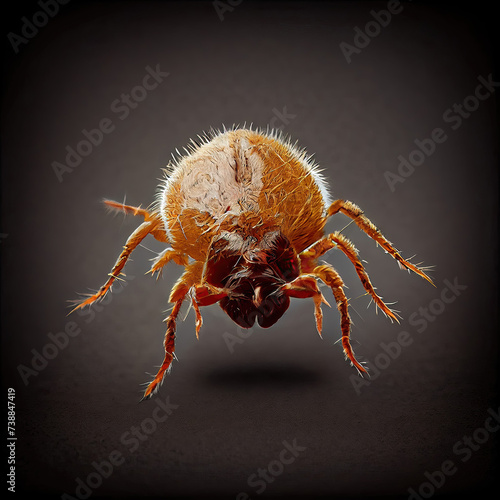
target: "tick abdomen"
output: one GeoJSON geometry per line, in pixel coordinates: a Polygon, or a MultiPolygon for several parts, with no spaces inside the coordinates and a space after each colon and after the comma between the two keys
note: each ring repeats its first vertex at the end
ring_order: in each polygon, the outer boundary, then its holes
{"type": "Polygon", "coordinates": [[[223,230],[229,231],[244,227],[248,223],[280,228],[299,253],[322,236],[325,222],[325,210],[330,201],[325,183],[310,159],[302,152],[276,135],[242,129],[222,133],[196,147],[169,169],[158,202],[167,235],[173,247],[200,261],[205,255],[214,235],[223,230]]]}

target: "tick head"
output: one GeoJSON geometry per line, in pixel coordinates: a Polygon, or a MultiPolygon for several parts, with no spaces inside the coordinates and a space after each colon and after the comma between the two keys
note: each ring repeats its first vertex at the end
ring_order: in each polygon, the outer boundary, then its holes
{"type": "Polygon", "coordinates": [[[282,292],[281,287],[286,283],[294,280],[300,273],[299,259],[288,239],[277,229],[258,236],[250,236],[235,232],[224,232],[211,246],[204,273],[204,279],[213,286],[224,289],[228,295],[219,302],[222,308],[236,323],[244,328],[250,328],[257,321],[262,328],[271,327],[282,316],[289,306],[289,297],[282,292]]]}

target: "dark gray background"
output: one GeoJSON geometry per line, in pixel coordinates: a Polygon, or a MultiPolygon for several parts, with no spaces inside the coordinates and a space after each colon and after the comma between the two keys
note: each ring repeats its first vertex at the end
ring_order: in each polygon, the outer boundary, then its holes
{"type": "MultiPolygon", "coordinates": [[[[124,454],[125,462],[92,494],[96,496],[234,498],[242,491],[258,498],[247,477],[277,458],[285,440],[307,447],[260,496],[346,497],[408,497],[407,488],[416,488],[446,460],[452,459],[459,469],[436,493],[455,495],[495,483],[495,434],[464,464],[452,451],[454,444],[483,424],[494,404],[497,385],[497,148],[496,95],[492,95],[454,132],[442,119],[443,112],[473,93],[479,76],[492,72],[488,18],[493,14],[478,5],[468,13],[410,3],[348,64],[338,45],[353,42],[354,30],[371,20],[370,9],[386,9],[386,3],[256,3],[245,0],[220,20],[211,2],[146,2],[70,3],[15,55],[5,36],[7,60],[2,117],[2,318],[3,385],[17,390],[17,489],[60,497],[63,492],[75,495],[76,477],[87,478],[93,461],[104,461],[114,449],[124,454]],[[355,373],[342,354],[338,313],[324,306],[324,340],[315,331],[312,300],[295,300],[283,318],[269,331],[257,328],[230,353],[222,334],[237,335],[238,329],[217,305],[202,309],[204,323],[199,341],[195,339],[193,311],[178,325],[177,361],[157,397],[180,406],[133,454],[121,443],[121,436],[153,414],[154,400],[138,404],[140,385],[163,359],[164,319],[169,291],[181,271],[171,263],[158,283],[144,274],[162,245],[148,237],[125,268],[130,283],[94,316],[67,316],[67,300],[101,285],[138,219],[108,216],[99,201],[104,197],[146,206],[153,200],[161,170],[173,152],[207,129],[247,122],[265,128],[282,109],[295,116],[283,129],[316,156],[335,196],[356,202],[406,256],[433,266],[436,289],[418,277],[399,270],[395,262],[352,224],[344,233],[355,242],[378,291],[387,301],[395,301],[404,319],[400,326],[375,313],[349,261],[336,250],[325,256],[343,276],[352,305],[354,349],[360,359],[372,361],[403,329],[411,334],[414,343],[357,394],[350,378],[355,373]],[[64,160],[66,145],[77,146],[84,128],[91,129],[108,116],[117,128],[71,173],[58,182],[50,163],[64,160]],[[435,127],[443,127],[450,136],[393,194],[383,172],[396,171],[398,154],[408,155],[435,127]],[[25,387],[17,367],[31,364],[31,349],[41,350],[49,341],[47,335],[62,330],[69,321],[75,321],[83,331],[25,387]],[[110,109],[110,103],[141,82],[147,65],[171,73],[123,122],[110,109]],[[445,281],[456,279],[468,288],[419,334],[408,317],[440,296],[445,281]]],[[[20,2],[4,31],[20,33],[23,15],[31,18],[39,6],[20,2]]],[[[340,214],[327,225],[328,232],[342,228],[349,220],[340,214]]]]}

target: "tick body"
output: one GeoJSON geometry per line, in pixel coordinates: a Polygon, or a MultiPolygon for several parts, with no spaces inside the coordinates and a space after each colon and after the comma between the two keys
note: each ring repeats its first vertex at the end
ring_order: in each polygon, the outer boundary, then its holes
{"type": "Polygon", "coordinates": [[[331,199],[326,182],[307,154],[283,138],[279,133],[245,129],[235,129],[211,135],[190,146],[185,155],[167,167],[157,199],[148,210],[105,200],[111,208],[144,217],[144,221],[128,239],[106,282],[98,292],[79,302],[75,309],[85,307],[103,298],[120,275],[130,254],[148,234],[169,245],[153,262],[150,273],[160,276],[163,266],[172,261],[186,269],[172,289],[169,300],[174,305],[166,321],[165,358],[157,374],[144,393],[144,398],[149,398],[158,389],[174,357],[176,321],[182,304],[189,301],[195,310],[197,336],[202,324],[200,307],[218,303],[234,322],[244,328],[250,328],[256,321],[262,328],[270,327],[279,320],[289,306],[290,298],[312,298],[316,325],[320,336],[322,328],[321,302],[328,304],[318,287],[318,281],[325,283],[331,290],[340,314],[343,348],[346,356],[361,373],[366,371],[354,356],[349,340],[351,322],[342,278],[329,263],[318,264],[318,259],[335,246],[340,249],[353,264],[364,287],[379,308],[388,316],[397,321],[396,315],[376,293],[352,243],[339,232],[324,235],[324,227],[329,217],[340,212],[351,218],[357,226],[387,251],[402,267],[415,272],[432,283],[424,271],[403,258],[395,248],[364,215],[360,208],[348,201],[331,199]]]}

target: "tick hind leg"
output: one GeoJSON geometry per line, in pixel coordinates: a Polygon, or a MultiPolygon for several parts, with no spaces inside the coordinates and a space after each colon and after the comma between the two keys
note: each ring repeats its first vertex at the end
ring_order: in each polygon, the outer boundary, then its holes
{"type": "Polygon", "coordinates": [[[357,369],[361,373],[368,371],[357,361],[350,343],[350,329],[351,321],[348,309],[348,301],[343,289],[344,284],[342,279],[335,269],[329,265],[322,265],[314,268],[312,275],[317,277],[323,281],[326,285],[330,287],[333,293],[341,318],[342,344],[345,355],[357,369]]]}
{"type": "Polygon", "coordinates": [[[414,272],[428,281],[433,284],[431,278],[424,273],[423,268],[419,268],[403,258],[390,242],[386,239],[380,231],[369,219],[365,217],[362,210],[356,205],[348,201],[342,200],[337,200],[331,204],[328,210],[329,217],[339,212],[343,213],[352,219],[360,229],[373,239],[397,261],[401,267],[410,270],[414,272]]]}
{"type": "Polygon", "coordinates": [[[129,237],[121,253],[112,269],[106,282],[95,294],[89,295],[86,299],[79,301],[75,301],[77,304],[71,312],[84,307],[104,298],[112,286],[115,280],[119,278],[126,263],[130,255],[145,237],[149,234],[153,235],[156,239],[165,238],[159,241],[166,241],[166,237],[161,219],[157,213],[151,213],[139,207],[133,207],[106,200],[105,204],[112,208],[136,215],[140,215],[144,216],[145,220],[129,237]]]}
{"type": "Polygon", "coordinates": [[[149,383],[142,399],[148,399],[157,391],[163,380],[166,372],[170,369],[172,361],[174,357],[176,321],[182,304],[185,298],[190,296],[192,304],[194,308],[196,317],[196,337],[202,325],[202,318],[199,310],[199,306],[211,305],[227,295],[221,291],[217,292],[209,289],[205,286],[200,284],[203,268],[203,262],[195,262],[187,267],[184,273],[174,286],[169,298],[169,302],[174,303],[173,309],[165,321],[167,324],[167,329],[164,342],[165,352],[164,360],[158,372],[153,381],[149,383]]]}

